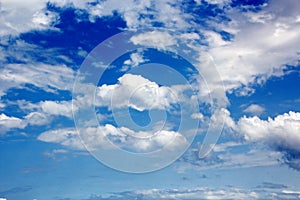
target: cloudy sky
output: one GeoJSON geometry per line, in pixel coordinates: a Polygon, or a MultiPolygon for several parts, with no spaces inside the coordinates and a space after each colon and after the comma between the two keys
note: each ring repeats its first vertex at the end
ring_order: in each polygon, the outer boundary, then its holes
{"type": "Polygon", "coordinates": [[[300,2],[296,0],[190,0],[184,1],[154,0],[0,0],[0,200],[49,199],[97,200],[106,199],[229,199],[300,199],[300,191],[300,2]]]}

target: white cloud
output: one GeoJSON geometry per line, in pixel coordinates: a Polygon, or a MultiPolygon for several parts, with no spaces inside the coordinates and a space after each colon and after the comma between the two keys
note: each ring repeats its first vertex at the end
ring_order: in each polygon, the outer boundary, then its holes
{"type": "Polygon", "coordinates": [[[231,0],[205,0],[207,3],[212,4],[217,4],[222,5],[227,4],[231,2],[231,0]]]}
{"type": "Polygon", "coordinates": [[[212,152],[202,159],[199,159],[198,154],[199,149],[189,149],[186,153],[181,159],[183,163],[179,163],[178,171],[182,173],[183,172],[189,169],[201,170],[218,169],[227,169],[246,168],[266,166],[273,166],[279,164],[278,160],[284,155],[280,152],[269,150],[259,148],[254,150],[244,150],[252,146],[247,146],[247,144],[232,142],[228,142],[226,143],[216,144],[212,152]]]}
{"type": "Polygon", "coordinates": [[[112,85],[107,85],[105,84],[99,87],[97,93],[96,105],[111,106],[115,108],[127,107],[131,107],[140,111],[147,109],[162,109],[169,108],[172,103],[177,103],[179,100],[176,92],[172,88],[164,86],[160,86],[156,83],[149,80],[140,75],[126,74],[118,79],[119,83],[112,85]]]}
{"type": "Polygon", "coordinates": [[[227,109],[223,108],[216,110],[211,117],[212,123],[211,121],[211,126],[214,128],[216,128],[220,126],[224,126],[228,128],[233,128],[235,127],[235,123],[233,119],[231,118],[230,113],[227,109]]]}
{"type": "MultiPolygon", "coordinates": [[[[54,115],[65,116],[71,118],[73,117],[72,110],[72,102],[70,101],[43,101],[39,103],[39,105],[42,111],[43,112],[50,115],[54,115]]],[[[76,110],[75,106],[74,108],[74,112],[76,110]]]]}
{"type": "Polygon", "coordinates": [[[260,12],[248,12],[244,15],[247,16],[249,21],[253,23],[260,23],[264,24],[270,22],[273,18],[274,20],[274,15],[271,14],[273,13],[269,13],[262,11],[260,12]]]}
{"type": "Polygon", "coordinates": [[[6,105],[4,103],[0,102],[0,108],[4,108],[6,105]]]}
{"type": "Polygon", "coordinates": [[[300,33],[300,23],[295,21],[296,16],[299,15],[300,6],[296,1],[290,0],[283,3],[277,0],[271,1],[267,6],[263,7],[263,10],[256,13],[249,11],[243,16],[239,10],[232,9],[228,12],[228,16],[232,19],[230,23],[224,24],[214,24],[218,27],[223,30],[231,29],[234,35],[234,39],[226,44],[222,41],[217,43],[213,40],[208,40],[209,46],[208,51],[213,57],[216,65],[224,82],[227,91],[232,91],[242,87],[247,87],[254,83],[262,84],[271,76],[282,76],[286,64],[295,65],[300,57],[298,53],[300,49],[300,38],[298,37],[300,33]]]}
{"type": "Polygon", "coordinates": [[[176,43],[176,41],[174,37],[167,32],[165,32],[154,30],[154,31],[143,33],[136,35],[131,37],[131,42],[136,45],[142,45],[150,47],[152,47],[163,50],[167,50],[171,48],[170,47],[175,45],[176,43]]]}
{"type": "Polygon", "coordinates": [[[32,21],[35,25],[47,28],[49,28],[49,25],[51,25],[51,23],[54,23],[58,21],[58,17],[56,13],[53,13],[48,11],[44,12],[46,11],[40,11],[36,12],[33,16],[33,17],[32,21]]]}
{"type": "Polygon", "coordinates": [[[50,116],[47,116],[46,114],[38,112],[32,112],[30,113],[24,117],[25,119],[26,124],[34,125],[38,125],[39,126],[47,124],[51,121],[50,116]]]}
{"type": "Polygon", "coordinates": [[[192,119],[198,119],[202,121],[203,119],[204,121],[204,115],[201,113],[193,113],[191,116],[192,119]]]}
{"type": "Polygon", "coordinates": [[[213,150],[215,152],[224,152],[228,150],[230,148],[243,145],[244,144],[236,142],[230,141],[232,142],[220,143],[216,144],[213,150]]]}
{"type": "Polygon", "coordinates": [[[132,67],[136,67],[140,64],[146,61],[148,61],[143,58],[143,54],[140,52],[136,52],[138,53],[134,53],[130,54],[130,59],[125,61],[124,64],[127,65],[131,66],[132,67]]]}
{"type": "Polygon", "coordinates": [[[199,158],[201,152],[204,144],[210,144],[218,140],[218,135],[212,136],[207,135],[202,144],[199,145],[199,149],[195,151],[192,151],[186,155],[188,162],[197,166],[196,169],[206,169],[222,167],[223,168],[248,167],[276,165],[280,159],[294,169],[300,169],[300,159],[298,155],[300,151],[300,113],[289,111],[291,112],[276,116],[273,120],[270,116],[267,120],[263,120],[256,116],[252,117],[242,117],[236,123],[230,116],[230,112],[224,108],[216,111],[211,117],[212,123],[212,128],[216,128],[223,125],[221,121],[225,118],[223,131],[227,134],[234,130],[233,134],[237,139],[243,137],[244,139],[243,143],[231,142],[217,144],[212,148],[214,153],[212,153],[203,159],[204,163],[199,158]],[[251,145],[256,148],[243,153],[230,153],[230,149],[237,148],[246,145],[251,145]]]}
{"type": "Polygon", "coordinates": [[[255,104],[251,104],[251,105],[247,107],[247,108],[243,110],[243,112],[252,114],[253,115],[258,115],[262,114],[265,110],[262,106],[255,104]]]}
{"type": "MultiPolygon", "coordinates": [[[[237,91],[239,95],[250,95],[255,91],[250,87],[253,83],[263,84],[270,76],[282,76],[285,68],[285,64],[295,64],[299,58],[299,42],[300,24],[295,20],[299,15],[299,5],[294,1],[289,1],[285,4],[279,1],[273,1],[263,7],[261,11],[256,12],[248,11],[243,14],[238,8],[229,8],[226,11],[227,16],[231,21],[220,22],[216,23],[215,20],[208,20],[208,24],[215,29],[227,31],[234,35],[232,41],[225,41],[217,31],[206,30],[202,27],[194,24],[193,21],[194,16],[184,13],[180,10],[180,6],[168,1],[155,2],[154,12],[154,19],[149,21],[158,21],[164,23],[164,27],[170,30],[169,27],[176,27],[176,30],[182,30],[188,27],[197,27],[205,37],[208,44],[207,48],[199,44],[195,46],[200,56],[205,52],[211,54],[223,80],[227,92],[237,91]],[[180,18],[174,26],[172,19],[177,18],[180,18]],[[294,12],[287,12],[292,9],[294,12]]],[[[185,41],[186,35],[181,37],[177,35],[166,34],[157,31],[142,34],[132,37],[133,44],[149,45],[160,49],[168,49],[175,50],[169,47],[176,45],[179,38],[185,41]]],[[[136,15],[132,14],[134,8],[130,11],[120,9],[116,4],[116,10],[122,10],[122,13],[131,12],[125,16],[132,16],[124,19],[130,21],[130,24],[141,24],[146,27],[144,19],[137,21],[136,15]]],[[[211,91],[221,91],[222,86],[220,81],[211,85],[211,91]]],[[[231,1],[214,1],[207,1],[212,4],[226,4],[231,1]]],[[[195,40],[200,39],[195,34],[190,33],[189,37],[195,40]]],[[[199,67],[201,72],[208,67],[199,67]]],[[[143,10],[149,5],[139,8],[143,10]]],[[[102,8],[105,9],[105,4],[102,4],[102,8]]],[[[188,45],[193,44],[190,40],[188,45]]],[[[204,77],[210,80],[211,77],[204,77]]],[[[226,102],[226,97],[222,99],[226,102]]]]}
{"type": "Polygon", "coordinates": [[[105,126],[100,126],[96,128],[87,128],[80,130],[80,138],[78,133],[72,128],[53,130],[47,131],[39,135],[38,139],[45,142],[59,143],[60,144],[70,148],[80,150],[84,150],[86,146],[88,150],[93,150],[99,148],[110,148],[110,145],[107,145],[107,138],[116,145],[122,148],[129,149],[135,152],[148,152],[156,150],[167,147],[170,150],[187,145],[187,141],[184,136],[177,132],[172,131],[162,130],[156,133],[149,131],[141,131],[137,132],[127,128],[123,127],[118,128],[110,124],[106,124],[105,126]]]}
{"type": "MultiPolygon", "coordinates": [[[[43,101],[34,104],[23,100],[16,102],[20,109],[29,114],[21,118],[10,116],[10,117],[2,113],[0,116],[0,125],[3,133],[13,128],[17,128],[22,129],[29,125],[36,126],[40,126],[48,124],[53,120],[55,116],[64,116],[73,119],[72,108],[72,101],[43,101]]],[[[77,106],[73,104],[73,111],[76,112],[77,110],[77,106]]]]}
{"type": "MultiPolygon", "coordinates": [[[[60,156],[64,154],[68,153],[68,151],[64,149],[53,149],[55,150],[44,152],[43,155],[44,155],[53,159],[53,160],[57,160],[58,158],[58,156],[60,156]]],[[[61,158],[63,159],[66,157],[61,158]]]]}
{"type": "Polygon", "coordinates": [[[91,197],[91,199],[94,198],[101,200],[116,199],[116,200],[129,199],[136,199],[137,197],[141,197],[144,199],[176,199],[187,200],[210,199],[299,199],[299,191],[291,190],[283,190],[279,188],[275,189],[271,189],[267,187],[258,188],[252,189],[248,189],[230,186],[227,187],[197,187],[185,189],[180,189],[176,188],[172,189],[143,189],[139,190],[122,192],[116,193],[110,196],[104,197],[101,196],[97,197],[91,197]]]}
{"type": "Polygon", "coordinates": [[[17,35],[20,33],[29,31],[35,29],[42,29],[51,28],[51,23],[58,20],[57,16],[53,13],[45,10],[46,5],[47,1],[43,0],[36,1],[36,0],[23,1],[21,0],[5,0],[0,2],[1,4],[0,11],[1,15],[0,22],[0,35],[17,35]]]}
{"type": "Polygon", "coordinates": [[[16,117],[12,117],[5,115],[7,114],[2,113],[0,116],[0,125],[1,133],[2,133],[12,128],[23,128],[26,126],[26,122],[25,124],[22,119],[16,117]]]}
{"type": "Polygon", "coordinates": [[[217,33],[213,31],[202,31],[202,33],[203,33],[205,37],[207,42],[209,43],[211,49],[212,48],[217,47],[224,46],[230,43],[228,41],[224,41],[219,33],[217,33]]]}
{"type": "Polygon", "coordinates": [[[35,112],[31,112],[23,118],[14,117],[12,116],[8,116],[2,113],[0,116],[0,125],[1,133],[3,134],[11,129],[15,128],[19,129],[23,129],[24,128],[28,125],[43,125],[49,123],[49,117],[42,113],[35,112]]]}
{"type": "MultiPolygon", "coordinates": [[[[251,92],[250,83],[262,83],[271,76],[275,75],[282,76],[285,63],[294,64],[299,58],[299,37],[300,25],[297,19],[300,17],[298,5],[295,1],[289,1],[283,5],[281,1],[272,1],[260,11],[256,12],[249,11],[243,14],[238,10],[233,8],[226,10],[227,16],[232,19],[230,23],[220,23],[216,24],[214,20],[208,21],[208,24],[217,29],[227,31],[234,34],[233,41],[227,41],[223,40],[220,34],[216,32],[204,29],[193,23],[193,15],[183,12],[181,5],[168,0],[156,2],[150,1],[138,1],[128,0],[119,2],[111,1],[105,1],[95,5],[86,4],[91,1],[79,1],[75,0],[63,1],[53,0],[49,2],[55,3],[60,6],[64,6],[71,2],[76,8],[85,9],[91,14],[91,18],[112,15],[114,11],[119,12],[123,17],[129,28],[146,27],[153,22],[159,22],[163,23],[165,28],[172,30],[171,27],[177,30],[184,30],[188,27],[194,27],[199,28],[209,44],[208,48],[204,50],[204,46],[198,45],[200,56],[205,50],[212,55],[223,80],[227,91],[239,90],[241,86],[251,92]],[[138,17],[143,14],[147,14],[152,15],[153,19],[146,17],[138,17]],[[151,11],[147,8],[151,7],[151,11]]],[[[146,33],[137,35],[132,38],[132,42],[136,44],[149,45],[164,50],[176,45],[178,38],[184,39],[196,40],[200,37],[195,33],[186,33],[181,36],[175,35],[160,31],[153,31],[146,33]]],[[[39,24],[49,24],[53,17],[51,13],[46,13],[40,10],[45,6],[40,4],[29,9],[35,10],[32,15],[32,20],[39,24]]],[[[12,1],[12,3],[5,2],[3,8],[13,7],[12,5],[16,4],[20,7],[30,8],[29,3],[21,3],[18,1],[12,1]]],[[[225,4],[230,1],[216,0],[206,1],[212,4],[225,4]]],[[[130,64],[137,65],[139,57],[131,59],[130,64]]],[[[220,83],[216,83],[214,87],[220,89],[220,83]]],[[[241,95],[249,95],[249,92],[242,92],[241,95]]],[[[211,92],[215,89],[211,87],[211,92]]]]}
{"type": "Polygon", "coordinates": [[[94,6],[90,6],[87,8],[91,16],[91,21],[93,21],[96,17],[100,17],[112,15],[113,11],[117,11],[123,18],[126,23],[128,29],[135,30],[138,28],[151,28],[151,23],[156,21],[162,23],[166,28],[171,29],[183,29],[189,26],[189,24],[185,19],[189,17],[181,10],[180,4],[176,4],[174,1],[166,0],[157,1],[149,0],[140,1],[128,0],[124,0],[122,1],[105,1],[98,4],[94,6]]]}
{"type": "MultiPolygon", "coordinates": [[[[294,64],[299,58],[299,38],[300,24],[298,19],[300,15],[299,10],[299,6],[295,1],[289,0],[284,4],[276,0],[270,2],[267,6],[262,7],[262,11],[255,12],[249,11],[242,14],[237,8],[228,8],[226,11],[227,17],[231,18],[231,22],[226,22],[217,24],[212,20],[207,23],[216,29],[227,31],[235,35],[232,41],[224,41],[219,33],[198,27],[207,40],[209,46],[204,51],[208,51],[213,57],[224,82],[227,91],[237,90],[241,87],[248,87],[252,83],[262,83],[271,76],[275,75],[282,76],[285,63],[294,64]]],[[[188,27],[193,27],[197,26],[193,21],[194,15],[183,12],[181,5],[168,0],[155,2],[151,1],[138,1],[128,0],[119,2],[111,1],[105,1],[95,5],[86,4],[91,1],[80,1],[76,0],[62,1],[53,0],[49,2],[55,3],[60,6],[64,6],[71,2],[77,8],[88,10],[92,18],[112,15],[114,11],[120,12],[127,24],[128,28],[144,27],[148,27],[151,22],[159,22],[163,23],[165,28],[169,29],[184,30],[188,27]],[[138,17],[144,14],[149,14],[154,18],[142,17],[138,17]]],[[[132,37],[132,41],[136,44],[155,46],[160,49],[168,49],[176,44],[177,36],[160,31],[153,31],[132,37]]],[[[53,21],[53,13],[46,13],[42,10],[46,4],[43,2],[30,7],[30,3],[13,0],[2,3],[3,9],[10,10],[15,10],[14,6],[31,10],[30,20],[25,17],[26,21],[35,21],[36,24],[45,25],[53,21]]],[[[211,4],[227,4],[228,0],[206,0],[211,4]]],[[[200,39],[195,33],[189,33],[189,38],[200,39]]],[[[198,45],[200,54],[203,53],[203,45],[198,45]]],[[[248,93],[241,93],[241,95],[248,95],[248,93]]],[[[134,66],[136,62],[132,62],[134,66]]],[[[15,19],[13,22],[17,23],[15,19]]]]}
{"type": "Polygon", "coordinates": [[[209,188],[203,187],[199,187],[197,188],[193,188],[185,190],[180,189],[168,190],[161,190],[157,189],[147,190],[139,190],[134,192],[134,196],[141,195],[155,199],[199,199],[199,197],[202,199],[243,199],[248,198],[252,199],[260,197],[258,196],[260,195],[255,192],[243,191],[242,189],[234,188],[228,189],[230,188],[219,189],[217,190],[209,188]]]}
{"type": "MultiPolygon", "coordinates": [[[[237,8],[232,8],[228,7],[226,11],[227,17],[231,19],[230,22],[225,21],[216,23],[215,19],[208,19],[207,23],[215,30],[224,30],[234,35],[232,41],[225,41],[218,32],[207,30],[193,23],[194,16],[188,13],[184,13],[180,5],[170,1],[165,1],[140,3],[132,7],[127,5],[132,5],[133,1],[124,1],[120,6],[112,2],[107,2],[100,5],[102,16],[106,14],[111,14],[114,9],[123,15],[124,19],[127,23],[128,27],[146,27],[153,21],[157,21],[163,23],[166,29],[186,30],[187,27],[197,27],[205,37],[209,47],[206,48],[200,44],[196,45],[200,55],[206,52],[211,54],[225,84],[226,91],[232,92],[237,90],[239,95],[249,95],[253,93],[251,84],[256,83],[260,84],[265,82],[270,76],[282,76],[285,68],[285,64],[295,64],[299,58],[299,48],[300,41],[298,36],[300,32],[300,24],[297,20],[300,16],[298,3],[292,0],[290,0],[283,4],[281,1],[275,0],[263,6],[261,11],[256,12],[248,11],[243,13],[237,8]],[[143,18],[138,19],[138,13],[143,13],[151,4],[153,8],[149,14],[153,15],[153,19],[143,18]],[[127,4],[124,8],[123,4],[127,4]],[[108,11],[108,13],[102,13],[108,11]]],[[[173,49],[171,47],[177,44],[178,35],[172,35],[159,31],[154,31],[142,34],[132,37],[133,44],[149,45],[160,49],[173,49]]],[[[214,4],[225,5],[231,1],[224,0],[211,0],[207,3],[214,4]]],[[[211,91],[221,88],[220,82],[212,85],[211,91]]],[[[200,39],[195,34],[191,33],[188,37],[194,40],[200,39]]],[[[181,39],[185,39],[188,35],[183,35],[181,39]]]]}
{"type": "Polygon", "coordinates": [[[56,66],[44,64],[38,63],[40,64],[9,64],[0,69],[0,83],[2,86],[0,90],[0,96],[3,96],[8,89],[15,88],[20,88],[24,87],[24,84],[31,84],[42,89],[46,91],[55,93],[57,89],[60,90],[67,90],[72,91],[73,84],[75,77],[75,71],[68,67],[64,65],[60,65],[56,66]]]}
{"type": "Polygon", "coordinates": [[[270,118],[266,120],[262,120],[256,116],[247,118],[248,117],[243,117],[238,121],[237,126],[237,131],[243,134],[246,140],[252,142],[263,142],[271,146],[271,147],[278,148],[300,152],[300,113],[289,111],[291,112],[276,116],[274,119],[270,118]]]}
{"type": "Polygon", "coordinates": [[[44,132],[38,136],[38,140],[46,142],[59,143],[65,146],[67,146],[74,149],[84,150],[85,149],[81,141],[77,132],[72,128],[66,128],[64,129],[52,130],[44,132]]]}

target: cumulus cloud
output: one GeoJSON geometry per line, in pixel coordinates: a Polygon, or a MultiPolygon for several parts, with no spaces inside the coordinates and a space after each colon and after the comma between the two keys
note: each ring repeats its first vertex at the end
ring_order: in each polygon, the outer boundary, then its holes
{"type": "Polygon", "coordinates": [[[72,111],[77,112],[77,106],[73,104],[73,111],[72,108],[72,101],[43,101],[34,104],[23,100],[15,102],[17,106],[25,112],[29,113],[22,117],[7,116],[6,114],[2,113],[0,116],[0,126],[2,130],[2,133],[4,133],[11,129],[15,128],[22,129],[29,125],[36,126],[40,126],[48,124],[56,117],[63,116],[72,119],[73,117],[72,111]]]}
{"type": "Polygon", "coordinates": [[[191,116],[192,119],[198,119],[202,121],[203,119],[204,121],[204,115],[201,113],[193,113],[191,116]]]}
{"type": "Polygon", "coordinates": [[[51,120],[50,121],[50,116],[49,116],[44,113],[36,112],[32,112],[30,113],[24,117],[24,122],[25,120],[26,124],[35,125],[40,125],[38,126],[44,125],[50,122],[51,120]]]}
{"type": "MultiPolygon", "coordinates": [[[[298,170],[300,169],[300,133],[300,113],[291,111],[266,120],[262,120],[258,116],[248,117],[241,117],[236,123],[230,116],[230,112],[225,109],[221,109],[211,116],[212,123],[212,128],[224,125],[223,131],[227,134],[232,133],[235,139],[241,142],[227,142],[209,146],[209,144],[215,144],[217,141],[220,135],[206,136],[202,143],[200,143],[198,149],[191,149],[183,156],[181,160],[194,166],[198,169],[223,168],[249,167],[262,166],[277,165],[279,161],[286,163],[291,167],[298,170]],[[231,150],[242,146],[251,149],[241,153],[231,152],[231,150]],[[211,153],[203,157],[201,151],[206,148],[212,149],[211,153]]],[[[187,166],[180,169],[183,170],[189,166],[187,166]]]]}
{"type": "Polygon", "coordinates": [[[178,147],[185,146],[187,145],[187,141],[184,136],[177,132],[172,131],[162,130],[157,132],[145,131],[136,131],[123,127],[118,128],[110,124],[105,124],[107,125],[96,127],[97,128],[90,127],[80,131],[80,137],[76,130],[69,128],[46,131],[38,136],[38,139],[45,142],[58,143],[69,148],[79,150],[84,150],[86,146],[87,150],[95,150],[101,148],[112,148],[108,145],[108,140],[121,148],[135,152],[150,152],[159,149],[167,147],[169,149],[174,149],[178,147]]]}
{"type": "Polygon", "coordinates": [[[83,144],[82,144],[78,134],[74,128],[63,128],[65,129],[61,129],[46,131],[39,135],[37,139],[41,141],[55,143],[59,143],[65,146],[67,146],[74,149],[84,150],[84,148],[83,144]]]}
{"type": "Polygon", "coordinates": [[[272,146],[280,146],[283,148],[294,150],[300,152],[300,113],[289,111],[291,112],[276,116],[274,119],[270,118],[266,120],[262,120],[256,116],[247,118],[248,117],[243,117],[237,122],[239,132],[244,134],[246,141],[264,141],[272,146]]]}
{"type": "Polygon", "coordinates": [[[7,116],[6,114],[2,113],[0,116],[0,127],[1,133],[5,132],[10,129],[13,128],[24,128],[26,126],[26,122],[25,124],[22,119],[15,117],[7,116]]]}
{"type": "Polygon", "coordinates": [[[253,142],[259,142],[267,144],[271,148],[286,153],[284,158],[287,163],[294,168],[300,169],[300,159],[299,155],[300,151],[300,113],[290,111],[289,113],[285,113],[277,116],[273,119],[269,117],[266,121],[261,119],[256,116],[252,117],[242,117],[237,123],[237,131],[243,135],[246,141],[253,142]]]}
{"type": "Polygon", "coordinates": [[[3,134],[10,130],[11,129],[22,129],[29,125],[36,125],[40,126],[49,123],[49,121],[51,121],[49,116],[48,116],[43,113],[35,112],[31,112],[24,117],[20,118],[12,116],[7,116],[6,114],[2,113],[0,116],[0,126],[1,134],[3,134]]]}
{"type": "Polygon", "coordinates": [[[256,104],[253,104],[249,105],[245,110],[244,108],[243,112],[248,113],[254,115],[258,115],[262,114],[265,110],[262,106],[256,104]]]}
{"type": "Polygon", "coordinates": [[[126,65],[122,67],[121,71],[125,71],[132,67],[132,68],[136,67],[142,63],[147,62],[145,61],[149,61],[143,57],[143,53],[141,52],[136,52],[138,53],[134,53],[130,54],[130,59],[129,59],[125,61],[124,60],[124,65],[126,65]]]}
{"type": "Polygon", "coordinates": [[[97,93],[96,105],[111,106],[117,108],[126,107],[130,107],[141,111],[149,109],[163,109],[170,108],[171,104],[176,103],[179,101],[178,97],[173,89],[169,87],[165,86],[160,86],[156,83],[149,80],[140,75],[126,74],[118,79],[119,83],[112,85],[107,85],[105,84],[99,87],[97,93]]]}
{"type": "MultiPolygon", "coordinates": [[[[42,112],[48,114],[48,115],[52,115],[65,116],[71,118],[73,117],[72,113],[72,105],[71,101],[43,101],[39,103],[39,107],[41,108],[42,112]]],[[[74,109],[74,111],[76,111],[76,107],[73,107],[74,109]]]]}
{"type": "MultiPolygon", "coordinates": [[[[237,147],[241,145],[248,145],[252,144],[264,145],[259,151],[254,149],[248,152],[241,154],[229,154],[219,155],[212,160],[218,160],[217,164],[220,166],[234,166],[235,164],[239,165],[243,163],[247,166],[259,166],[263,164],[269,165],[273,165],[277,163],[277,160],[281,160],[290,166],[296,169],[300,169],[300,113],[291,111],[277,116],[273,118],[270,117],[265,120],[261,119],[257,116],[247,117],[246,116],[242,117],[236,122],[230,117],[230,113],[226,108],[215,113],[211,118],[214,124],[223,125],[220,120],[225,116],[224,126],[226,134],[233,130],[235,135],[238,139],[241,135],[244,139],[245,144],[236,142],[216,144],[213,151],[221,154],[228,148],[237,147]]],[[[196,165],[202,165],[197,154],[196,156],[197,150],[194,155],[189,157],[190,163],[196,162],[196,165]]],[[[212,139],[208,138],[209,142],[212,139]]],[[[211,160],[205,157],[205,159],[211,160]]]]}

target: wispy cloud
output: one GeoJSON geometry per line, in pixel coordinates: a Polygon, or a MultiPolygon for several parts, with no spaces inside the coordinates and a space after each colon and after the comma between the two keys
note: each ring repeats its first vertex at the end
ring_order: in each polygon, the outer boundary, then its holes
{"type": "Polygon", "coordinates": [[[243,112],[248,113],[254,115],[258,115],[262,114],[265,110],[262,106],[256,104],[253,104],[249,105],[245,110],[244,108],[243,112]]]}
{"type": "Polygon", "coordinates": [[[146,190],[126,191],[112,194],[105,197],[100,195],[93,195],[87,200],[104,200],[113,199],[117,200],[126,199],[132,199],[136,198],[145,200],[164,199],[168,199],[172,200],[179,199],[185,200],[184,199],[194,200],[203,199],[271,199],[298,199],[299,192],[297,191],[280,190],[272,191],[265,190],[265,188],[259,189],[250,190],[239,188],[230,187],[226,188],[215,188],[197,187],[199,188],[183,189],[150,189],[146,190]]]}

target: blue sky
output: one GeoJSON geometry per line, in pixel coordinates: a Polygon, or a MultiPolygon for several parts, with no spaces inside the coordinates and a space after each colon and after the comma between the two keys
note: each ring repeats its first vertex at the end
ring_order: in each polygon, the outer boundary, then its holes
{"type": "Polygon", "coordinates": [[[0,200],[49,199],[101,200],[108,199],[300,199],[300,75],[299,71],[300,45],[300,4],[293,0],[284,1],[278,0],[262,1],[217,0],[163,1],[110,0],[104,1],[82,0],[44,0],[38,1],[0,0],[0,200]]]}

